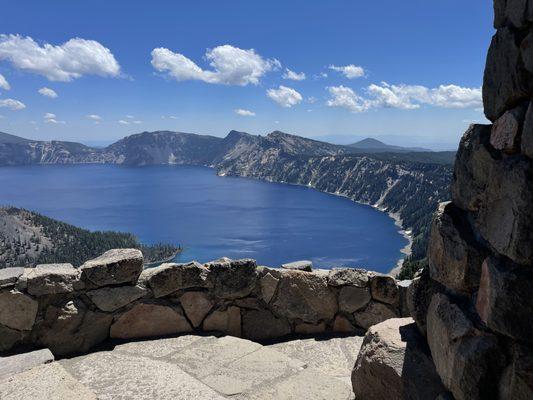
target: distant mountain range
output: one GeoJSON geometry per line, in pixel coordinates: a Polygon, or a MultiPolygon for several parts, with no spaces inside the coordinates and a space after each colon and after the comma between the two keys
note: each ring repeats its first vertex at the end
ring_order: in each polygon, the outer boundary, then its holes
{"type": "Polygon", "coordinates": [[[374,153],[387,152],[393,153],[398,152],[432,152],[432,150],[416,147],[405,147],[390,145],[384,143],[376,139],[371,138],[367,138],[347,146],[363,151],[361,152],[370,152],[374,153]]]}
{"type": "Polygon", "coordinates": [[[77,143],[60,141],[38,141],[25,139],[0,132],[0,166],[8,166],[38,164],[63,164],[104,163],[137,166],[164,164],[182,164],[208,166],[216,169],[218,174],[224,176],[241,176],[310,186],[322,191],[345,196],[359,202],[372,205],[395,215],[401,220],[405,229],[411,230],[414,238],[412,259],[417,260],[425,257],[428,228],[433,213],[438,202],[447,200],[452,173],[452,165],[455,156],[455,152],[435,152],[391,146],[372,139],[367,139],[351,145],[337,145],[275,131],[265,136],[251,135],[245,132],[231,131],[225,138],[187,133],[164,131],[140,133],[126,137],[104,148],[94,148],[77,143]]]}

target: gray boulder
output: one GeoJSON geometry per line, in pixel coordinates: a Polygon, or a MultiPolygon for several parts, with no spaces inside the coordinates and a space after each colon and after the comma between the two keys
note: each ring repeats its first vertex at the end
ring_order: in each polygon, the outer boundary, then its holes
{"type": "Polygon", "coordinates": [[[438,395],[446,391],[437,374],[426,345],[411,318],[403,318],[401,319],[391,319],[370,327],[366,334],[356,362],[352,372],[352,385],[356,398],[378,400],[400,399],[421,400],[435,399],[438,395]]]}
{"type": "Polygon", "coordinates": [[[482,321],[492,330],[521,341],[533,343],[533,324],[531,320],[533,313],[533,273],[530,269],[490,257],[483,263],[481,283],[477,297],[476,309],[482,321]]]}
{"type": "Polygon", "coordinates": [[[492,40],[488,53],[484,76],[483,89],[483,99],[485,114],[489,120],[494,121],[502,115],[507,110],[513,107],[520,102],[529,98],[533,81],[527,70],[523,66],[518,39],[513,30],[505,27],[498,30],[492,40]]]}
{"type": "Polygon", "coordinates": [[[207,292],[191,291],[183,294],[180,298],[180,303],[186,315],[191,322],[194,327],[196,328],[200,326],[205,317],[212,308],[214,304],[207,292]]]}
{"type": "Polygon", "coordinates": [[[363,288],[352,286],[345,286],[340,289],[338,302],[339,304],[339,310],[350,314],[363,308],[370,302],[371,298],[370,289],[368,288],[363,288]]]}
{"type": "Polygon", "coordinates": [[[43,321],[36,325],[36,337],[37,343],[48,348],[56,355],[63,355],[88,351],[92,347],[108,338],[109,334],[109,330],[113,317],[109,314],[89,310],[82,301],[75,299],[56,306],[49,306],[46,310],[43,321]]]}
{"type": "Polygon", "coordinates": [[[69,293],[83,288],[84,284],[80,280],[80,271],[69,264],[66,263],[62,264],[42,264],[30,269],[26,269],[20,280],[25,282],[26,289],[28,293],[35,296],[39,296],[51,294],[58,294],[69,293]]]}
{"type": "Polygon", "coordinates": [[[360,287],[367,287],[369,283],[369,274],[366,270],[358,269],[350,269],[346,268],[344,269],[334,269],[329,272],[328,279],[328,284],[331,286],[336,287],[348,285],[360,287]]]}
{"type": "Polygon", "coordinates": [[[295,270],[311,272],[313,268],[313,264],[312,261],[306,260],[301,260],[303,261],[298,261],[282,264],[281,267],[282,269],[295,270]]]}
{"type": "Polygon", "coordinates": [[[275,277],[269,272],[261,277],[260,281],[260,285],[261,295],[264,302],[268,304],[271,300],[276,292],[279,283],[279,279],[275,277]]]}
{"type": "Polygon", "coordinates": [[[28,332],[26,331],[20,331],[12,329],[0,324],[0,352],[12,349],[16,345],[24,341],[27,336],[28,332]]]}
{"type": "Polygon", "coordinates": [[[317,324],[321,320],[332,320],[337,310],[337,300],[334,294],[328,287],[326,277],[310,273],[298,271],[287,271],[283,273],[279,286],[276,297],[272,304],[274,311],[279,315],[291,319],[300,319],[305,322],[317,324]]]}
{"type": "Polygon", "coordinates": [[[533,232],[531,228],[533,224],[533,165],[527,158],[516,157],[506,157],[499,161],[494,163],[488,175],[488,182],[480,208],[475,223],[478,230],[485,240],[499,253],[506,256],[518,264],[529,265],[533,262],[533,232]]]}
{"type": "Polygon", "coordinates": [[[191,332],[192,328],[186,319],[177,309],[167,306],[155,304],[143,303],[138,303],[129,310],[118,317],[111,326],[110,333],[111,338],[125,339],[151,337],[163,336],[173,334],[191,332]]]}
{"type": "Polygon", "coordinates": [[[0,291],[0,324],[12,329],[21,331],[26,330],[31,330],[35,321],[38,309],[38,302],[34,300],[29,296],[15,290],[9,291],[0,291]]]}
{"type": "Polygon", "coordinates": [[[243,337],[252,340],[265,340],[279,338],[288,335],[291,331],[289,323],[284,319],[275,317],[269,310],[251,310],[244,312],[243,318],[243,337]]]}
{"type": "Polygon", "coordinates": [[[407,291],[407,303],[411,316],[415,321],[419,329],[423,335],[426,335],[427,329],[427,317],[429,305],[434,294],[444,291],[444,287],[431,279],[430,276],[429,269],[425,268],[414,278],[407,291]]]}
{"type": "Polygon", "coordinates": [[[124,286],[120,287],[106,287],[90,291],[86,293],[92,302],[101,310],[107,312],[113,312],[145,296],[148,291],[144,288],[137,286],[124,286]]]}
{"type": "Polygon", "coordinates": [[[166,263],[154,268],[145,269],[140,276],[139,281],[147,285],[152,290],[154,297],[159,298],[173,293],[179,290],[194,288],[205,288],[209,286],[208,278],[209,270],[205,267],[197,262],[193,262],[185,264],[166,263]]]}
{"type": "Polygon", "coordinates": [[[458,306],[451,303],[447,296],[440,294],[434,294],[428,310],[427,323],[427,339],[436,368],[446,388],[452,393],[456,400],[479,400],[496,398],[498,378],[504,358],[497,339],[494,335],[484,334],[476,330],[473,324],[458,306]]]}
{"type": "Polygon", "coordinates": [[[241,337],[241,311],[239,307],[231,306],[224,310],[217,310],[210,314],[203,322],[203,331],[212,331],[226,334],[237,337],[241,337]]]}
{"type": "Polygon", "coordinates": [[[136,283],[143,269],[143,255],[138,249],[114,249],[106,252],[100,256],[83,264],[80,268],[82,275],[82,279],[87,282],[87,285],[91,287],[97,287],[127,283],[134,284],[136,283]]]}
{"type": "Polygon", "coordinates": [[[386,275],[377,275],[372,277],[370,285],[372,298],[381,302],[388,304],[395,305],[395,306],[399,305],[399,289],[395,279],[393,277],[386,275]]]}
{"type": "Polygon", "coordinates": [[[258,277],[255,260],[248,259],[236,260],[222,259],[220,260],[211,262],[206,265],[210,272],[210,281],[213,287],[213,292],[217,297],[225,299],[235,299],[245,297],[251,293],[255,287],[258,277]]]}
{"type": "Polygon", "coordinates": [[[389,305],[372,301],[371,301],[367,307],[363,310],[358,311],[353,314],[356,324],[363,329],[367,329],[374,325],[384,321],[388,319],[395,318],[399,317],[399,313],[394,308],[389,305]]]}
{"type": "Polygon", "coordinates": [[[440,203],[432,223],[428,251],[428,259],[430,274],[432,279],[457,292],[469,293],[478,287],[481,273],[481,266],[486,253],[477,245],[472,230],[462,212],[452,203],[440,203]]]}
{"type": "Polygon", "coordinates": [[[524,119],[528,104],[527,102],[506,112],[494,122],[492,129],[490,140],[491,145],[496,149],[504,152],[508,154],[513,154],[519,151],[521,133],[524,119]]]}
{"type": "Polygon", "coordinates": [[[453,202],[460,208],[464,210],[476,212],[479,208],[483,200],[484,193],[488,183],[488,178],[494,161],[490,148],[490,143],[491,125],[471,125],[462,137],[456,157],[454,172],[451,190],[453,202]]]}

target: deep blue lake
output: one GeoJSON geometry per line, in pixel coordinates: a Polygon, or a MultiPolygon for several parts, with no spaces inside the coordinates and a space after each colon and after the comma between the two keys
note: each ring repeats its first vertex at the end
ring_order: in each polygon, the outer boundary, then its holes
{"type": "Polygon", "coordinates": [[[204,262],[224,256],[235,258],[255,258],[259,264],[278,267],[281,263],[310,258],[316,267],[329,268],[339,266],[360,267],[385,272],[393,268],[402,255],[400,251],[407,243],[392,220],[385,214],[367,206],[357,204],[347,199],[322,193],[306,187],[272,183],[242,178],[218,177],[212,169],[200,167],[178,166],[127,167],[108,165],[79,165],[69,166],[52,165],[46,166],[0,167],[0,204],[25,208],[91,230],[114,230],[134,233],[143,243],[167,242],[182,245],[186,250],[176,258],[178,262],[193,260],[204,262]]]}

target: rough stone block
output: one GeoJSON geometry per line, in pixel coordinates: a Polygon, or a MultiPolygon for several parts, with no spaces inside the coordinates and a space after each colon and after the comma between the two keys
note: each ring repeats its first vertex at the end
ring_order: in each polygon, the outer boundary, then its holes
{"type": "Polygon", "coordinates": [[[273,297],[276,291],[279,281],[280,280],[269,273],[266,273],[260,280],[260,284],[261,294],[264,301],[268,304],[273,297]]]}
{"type": "Polygon", "coordinates": [[[24,330],[31,330],[35,321],[38,309],[38,302],[26,295],[15,290],[7,291],[8,290],[0,292],[0,325],[3,325],[9,328],[21,331],[24,330]]]}
{"type": "Polygon", "coordinates": [[[419,329],[423,335],[426,335],[427,329],[427,316],[429,305],[434,294],[441,292],[444,290],[441,285],[434,281],[430,277],[429,268],[425,268],[412,282],[407,293],[407,302],[411,317],[414,319],[419,329]]]}
{"type": "Polygon", "coordinates": [[[377,275],[372,277],[370,285],[372,298],[381,302],[388,304],[395,305],[399,305],[399,290],[395,279],[390,276],[384,275],[377,275]]]}
{"type": "Polygon", "coordinates": [[[345,286],[340,289],[338,302],[339,304],[339,310],[350,314],[365,307],[369,303],[371,299],[370,288],[363,288],[352,286],[345,286]]]}
{"type": "Polygon", "coordinates": [[[225,310],[216,310],[205,319],[203,325],[204,331],[215,331],[237,337],[241,337],[241,310],[237,307],[232,306],[225,310]]]}
{"type": "Polygon", "coordinates": [[[350,334],[356,332],[356,329],[349,320],[349,319],[342,315],[337,315],[335,318],[333,325],[333,332],[345,334],[350,334]]]}
{"type": "Polygon", "coordinates": [[[519,344],[514,344],[512,351],[512,358],[511,362],[504,371],[499,386],[499,399],[504,400],[527,400],[533,398],[533,348],[519,344]]]}
{"type": "Polygon", "coordinates": [[[328,284],[331,286],[336,287],[348,285],[352,286],[363,287],[367,287],[369,283],[369,275],[368,271],[360,269],[350,269],[347,268],[343,269],[334,269],[329,272],[328,279],[328,284]]]}
{"type": "Polygon", "coordinates": [[[111,338],[129,339],[133,338],[152,337],[191,332],[192,328],[184,316],[173,308],[167,306],[155,304],[138,303],[133,308],[119,316],[111,326],[110,333],[111,338]]]}
{"type": "Polygon", "coordinates": [[[456,400],[478,400],[495,398],[502,361],[504,357],[497,339],[494,335],[482,334],[476,330],[473,324],[458,306],[450,302],[447,296],[440,294],[434,294],[428,310],[427,331],[427,339],[436,368],[445,386],[454,396],[456,400]]]}
{"type": "Polygon", "coordinates": [[[0,324],[0,352],[12,349],[15,346],[23,341],[29,332],[25,331],[20,331],[9,328],[0,324]]]}
{"type": "Polygon", "coordinates": [[[357,398],[377,400],[402,399],[420,400],[433,399],[446,390],[442,384],[423,340],[411,318],[391,319],[373,326],[367,332],[352,373],[352,387],[357,398]]]}
{"type": "Polygon", "coordinates": [[[23,275],[20,279],[25,281],[26,289],[31,295],[38,296],[53,294],[58,294],[69,293],[83,288],[84,284],[80,280],[80,271],[67,263],[62,264],[42,264],[30,269],[26,269],[23,275]]]}
{"type": "Polygon", "coordinates": [[[506,112],[494,122],[491,133],[490,142],[493,147],[498,150],[508,154],[513,154],[519,151],[520,138],[521,136],[523,123],[528,103],[525,103],[506,112]]]}
{"type": "Polygon", "coordinates": [[[194,261],[186,264],[166,263],[154,268],[145,269],[140,276],[139,281],[145,283],[152,291],[156,298],[166,296],[179,290],[193,288],[205,288],[209,286],[208,278],[209,270],[202,265],[194,261]]]}
{"type": "Polygon", "coordinates": [[[505,27],[498,30],[492,40],[488,53],[484,76],[483,89],[483,99],[485,114],[489,120],[494,121],[502,115],[507,110],[514,107],[523,100],[527,100],[530,95],[533,82],[529,73],[523,66],[520,49],[517,43],[517,38],[515,32],[511,29],[505,27]]]}
{"type": "Polygon", "coordinates": [[[483,200],[484,193],[487,186],[490,172],[494,163],[494,159],[491,153],[490,141],[491,125],[471,125],[462,137],[456,157],[454,172],[451,190],[453,203],[463,210],[476,212],[479,208],[483,200]]]}
{"type": "Polygon", "coordinates": [[[337,310],[337,300],[334,294],[328,287],[326,278],[318,275],[299,271],[286,271],[282,276],[277,293],[276,297],[272,304],[274,311],[279,315],[287,318],[290,320],[300,319],[304,322],[313,323],[317,323],[321,320],[332,320],[337,310]]]}
{"type": "Polygon", "coordinates": [[[206,265],[210,272],[209,277],[213,287],[213,292],[215,296],[225,299],[233,299],[245,297],[251,293],[255,287],[258,277],[255,260],[248,259],[236,260],[222,259],[220,260],[211,262],[206,265]]]}
{"type": "Polygon", "coordinates": [[[428,248],[428,259],[430,274],[432,279],[457,292],[469,293],[478,287],[481,273],[481,265],[486,254],[476,243],[472,229],[462,212],[452,203],[441,203],[433,219],[428,248]]]}
{"type": "Polygon", "coordinates": [[[486,259],[483,264],[481,282],[477,298],[476,309],[480,317],[489,328],[504,335],[523,341],[533,343],[533,324],[531,318],[533,314],[533,272],[529,267],[517,266],[491,257],[486,259]]]}
{"type": "Polygon", "coordinates": [[[303,260],[301,261],[297,261],[284,264],[280,265],[282,269],[295,270],[310,272],[313,270],[313,265],[312,261],[307,260],[303,260]]]}
{"type": "Polygon", "coordinates": [[[148,291],[144,288],[137,286],[124,286],[120,287],[106,287],[90,291],[86,293],[92,302],[101,310],[107,312],[113,312],[145,296],[148,291]]]}
{"type": "Polygon", "coordinates": [[[244,312],[243,317],[243,337],[252,340],[265,340],[277,338],[281,338],[287,335],[291,332],[290,326],[286,320],[275,317],[269,310],[262,310],[258,311],[252,310],[244,312]]]}
{"type": "Polygon", "coordinates": [[[0,269],[0,288],[14,287],[18,279],[24,272],[24,268],[20,267],[15,267],[13,268],[6,268],[0,269]]]}
{"type": "Polygon", "coordinates": [[[97,287],[127,283],[135,284],[137,281],[143,269],[143,256],[140,250],[134,249],[114,249],[106,252],[100,256],[83,264],[80,268],[82,273],[82,279],[86,281],[91,287],[97,287]]]}
{"type": "Polygon", "coordinates": [[[43,321],[36,326],[37,343],[49,348],[56,355],[63,355],[87,351],[91,348],[109,337],[109,327],[112,321],[113,316],[103,313],[89,310],[80,300],[76,299],[57,306],[49,306],[46,310],[43,321]]]}
{"type": "Polygon", "coordinates": [[[526,157],[507,157],[494,163],[490,171],[489,179],[475,224],[481,235],[498,253],[506,256],[518,264],[529,265],[533,264],[533,232],[531,228],[533,224],[533,164],[526,157]]]}
{"type": "Polygon", "coordinates": [[[358,311],[353,314],[356,324],[364,329],[367,329],[371,326],[379,323],[391,318],[395,318],[400,317],[398,313],[395,309],[388,305],[379,302],[371,301],[367,307],[363,310],[358,311]]]}
{"type": "Polygon", "coordinates": [[[323,322],[320,323],[315,325],[313,324],[304,323],[300,323],[295,325],[294,332],[297,334],[307,335],[320,334],[325,332],[326,330],[326,324],[323,322]]]}
{"type": "Polygon", "coordinates": [[[180,302],[183,309],[186,315],[189,319],[195,328],[199,327],[204,319],[211,309],[213,307],[214,303],[206,292],[197,292],[191,291],[183,294],[180,298],[180,302]]]}

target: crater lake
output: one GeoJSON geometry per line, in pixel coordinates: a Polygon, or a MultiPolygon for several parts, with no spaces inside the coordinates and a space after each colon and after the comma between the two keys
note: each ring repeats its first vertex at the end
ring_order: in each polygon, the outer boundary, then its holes
{"type": "Polygon", "coordinates": [[[210,168],[187,166],[164,166],[130,167],[111,165],[38,165],[40,166],[0,167],[0,204],[25,208],[80,227],[92,230],[110,230],[134,233],[142,243],[151,244],[161,242],[181,245],[185,250],[176,257],[176,263],[194,260],[205,262],[222,257],[256,259],[258,264],[277,267],[286,262],[307,259],[313,261],[315,267],[323,268],[342,267],[360,267],[381,272],[389,272],[403,255],[401,250],[409,243],[388,215],[369,206],[358,204],[348,199],[324,193],[305,187],[242,178],[220,177],[210,168]]]}

